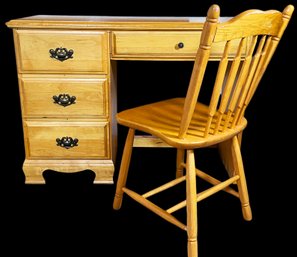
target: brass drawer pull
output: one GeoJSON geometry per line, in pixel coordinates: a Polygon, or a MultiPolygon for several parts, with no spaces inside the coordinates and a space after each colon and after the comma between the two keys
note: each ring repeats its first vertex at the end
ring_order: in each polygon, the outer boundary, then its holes
{"type": "Polygon", "coordinates": [[[55,49],[50,49],[49,51],[51,55],[50,57],[58,60],[62,62],[63,61],[67,60],[74,57],[73,56],[74,51],[72,49],[68,50],[66,48],[60,47],[55,49]]]}
{"type": "Polygon", "coordinates": [[[66,136],[67,137],[62,137],[61,139],[59,138],[56,139],[57,145],[58,146],[62,147],[66,149],[67,149],[71,148],[75,146],[78,146],[78,139],[66,136]]]}
{"type": "Polygon", "coordinates": [[[54,95],[53,97],[54,103],[55,103],[64,107],[68,106],[72,104],[75,104],[76,97],[75,96],[71,96],[68,94],[59,94],[58,96],[54,95]]]}

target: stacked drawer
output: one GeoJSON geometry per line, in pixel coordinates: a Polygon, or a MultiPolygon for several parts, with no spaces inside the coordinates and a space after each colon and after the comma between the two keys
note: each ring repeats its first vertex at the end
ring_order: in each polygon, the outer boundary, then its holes
{"type": "Polygon", "coordinates": [[[47,169],[52,169],[63,172],[74,172],[86,169],[92,169],[96,174],[95,183],[112,183],[113,167],[110,137],[109,69],[108,33],[100,31],[58,30],[48,30],[36,29],[29,30],[22,29],[14,31],[22,111],[26,154],[26,159],[23,166],[27,183],[43,183],[42,172],[47,169]]]}

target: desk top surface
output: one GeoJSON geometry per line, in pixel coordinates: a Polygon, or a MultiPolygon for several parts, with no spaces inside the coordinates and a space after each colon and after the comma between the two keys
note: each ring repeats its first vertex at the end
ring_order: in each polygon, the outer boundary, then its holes
{"type": "MultiPolygon", "coordinates": [[[[201,30],[206,17],[168,17],[128,16],[80,16],[58,15],[35,15],[11,20],[6,23],[7,26],[11,28],[41,28],[48,27],[46,28],[75,29],[118,29],[139,30],[143,29],[150,30],[186,30],[184,29],[193,30],[201,30]]],[[[221,21],[228,19],[228,17],[220,17],[221,21]]]]}

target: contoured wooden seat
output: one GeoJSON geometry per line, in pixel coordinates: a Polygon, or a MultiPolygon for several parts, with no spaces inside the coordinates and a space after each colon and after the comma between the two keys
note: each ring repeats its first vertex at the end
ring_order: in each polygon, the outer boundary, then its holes
{"type": "MultiPolygon", "coordinates": [[[[182,138],[179,137],[180,127],[180,119],[181,119],[185,103],[185,98],[175,98],[155,103],[149,104],[121,112],[117,117],[119,123],[128,127],[148,133],[158,137],[171,146],[182,149],[193,149],[213,145],[230,138],[236,135],[244,129],[247,123],[244,118],[232,129],[224,129],[224,122],[218,123],[216,122],[220,115],[218,111],[213,115],[212,124],[209,121],[209,107],[201,103],[196,103],[193,115],[186,134],[182,138]],[[209,122],[209,129],[207,137],[205,135],[205,129],[208,125],[209,122]],[[217,134],[216,129],[221,132],[217,134]],[[215,124],[221,124],[217,127],[215,124]]],[[[227,116],[223,113],[222,117],[222,121],[226,120],[227,116]]],[[[230,119],[231,124],[233,119],[230,119]]]]}
{"type": "Polygon", "coordinates": [[[264,11],[258,10],[248,10],[225,22],[219,23],[220,11],[219,5],[212,5],[208,11],[187,92],[185,98],[174,98],[122,111],[116,115],[118,123],[129,128],[121,163],[113,206],[114,209],[120,209],[124,193],[161,217],[187,232],[188,240],[188,257],[198,257],[197,230],[197,203],[219,191],[224,190],[234,196],[239,198],[244,219],[250,221],[252,216],[240,147],[242,133],[248,124],[244,116],[246,109],[252,98],[287,26],[294,9],[293,5],[288,5],[282,12],[275,10],[264,11]],[[145,132],[160,140],[168,145],[177,149],[177,157],[176,178],[148,192],[139,194],[126,186],[127,178],[132,150],[137,141],[135,131],[145,132]],[[211,146],[217,146],[229,176],[225,181],[221,181],[196,168],[194,150],[211,146]],[[185,181],[186,185],[186,199],[166,210],[149,200],[150,197],[185,181]],[[204,84],[204,76],[207,76],[207,65],[210,59],[212,44],[222,44],[224,49],[217,66],[216,76],[213,84],[204,84]],[[207,103],[200,102],[199,94],[201,87],[212,87],[212,93],[207,103]],[[196,184],[197,176],[209,182],[212,186],[204,191],[197,193],[196,184]],[[186,206],[187,220],[186,225],[174,217],[173,213],[186,206]],[[232,184],[237,185],[237,190],[230,186],[232,184]]]}

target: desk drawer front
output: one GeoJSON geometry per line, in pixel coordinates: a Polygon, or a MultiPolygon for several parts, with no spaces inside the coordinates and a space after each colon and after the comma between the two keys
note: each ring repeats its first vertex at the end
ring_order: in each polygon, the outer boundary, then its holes
{"type": "Polygon", "coordinates": [[[34,158],[67,159],[83,158],[90,159],[106,159],[110,158],[109,141],[109,124],[106,122],[62,122],[54,121],[50,122],[34,121],[25,121],[25,138],[27,142],[27,158],[34,158]]]}
{"type": "Polygon", "coordinates": [[[22,94],[23,112],[26,117],[30,116],[49,117],[77,117],[96,116],[99,118],[107,118],[109,113],[108,108],[108,96],[107,79],[104,77],[90,77],[86,78],[82,76],[37,76],[28,76],[24,75],[20,77],[20,83],[22,94]]]}
{"type": "Polygon", "coordinates": [[[39,72],[43,73],[56,72],[60,73],[71,72],[102,73],[107,73],[108,45],[108,34],[104,32],[84,31],[62,31],[40,30],[15,30],[16,48],[18,55],[18,64],[20,72],[39,72]]]}
{"type": "MultiPolygon", "coordinates": [[[[175,59],[194,59],[199,45],[201,35],[201,31],[185,31],[187,32],[178,31],[174,32],[170,31],[157,32],[153,31],[148,32],[132,31],[134,32],[126,31],[113,32],[112,41],[113,39],[113,46],[112,53],[114,58],[129,58],[134,57],[135,59],[140,58],[149,58],[154,59],[158,58],[175,59]]],[[[223,48],[221,43],[215,43],[212,48],[211,55],[214,59],[222,55],[223,48]]],[[[231,53],[235,53],[236,47],[233,52],[231,47],[231,53]]]]}

